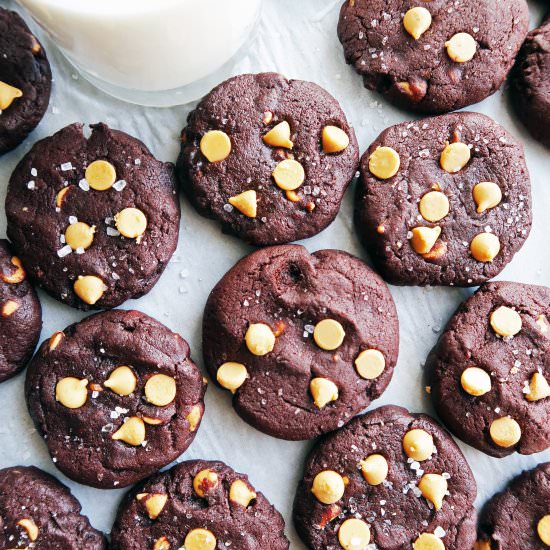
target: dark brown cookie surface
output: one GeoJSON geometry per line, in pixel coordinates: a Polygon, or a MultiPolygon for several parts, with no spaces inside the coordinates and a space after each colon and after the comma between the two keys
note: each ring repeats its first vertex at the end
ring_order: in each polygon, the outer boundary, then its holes
{"type": "Polygon", "coordinates": [[[487,116],[475,113],[461,112],[395,125],[383,131],[363,156],[361,163],[361,177],[356,194],[356,228],[366,247],[385,279],[394,284],[474,286],[494,277],[510,262],[529,234],[532,220],[530,181],[522,146],[503,128],[487,116]]]}
{"type": "Polygon", "coordinates": [[[0,238],[0,382],[9,378],[21,370],[32,355],[39,338],[42,324],[41,317],[41,306],[35,291],[26,279],[26,274],[19,259],[12,252],[11,248],[6,240],[0,238]]]}
{"type": "Polygon", "coordinates": [[[479,550],[547,550],[550,545],[550,463],[546,462],[514,478],[506,490],[495,495],[485,506],[481,514],[480,523],[480,538],[485,546],[481,546],[479,550]]]}
{"type": "Polygon", "coordinates": [[[262,245],[284,243],[313,236],[330,224],[337,215],[344,192],[355,174],[358,161],[358,149],[355,135],[337,101],[323,89],[310,82],[289,80],[275,73],[239,75],[217,86],[190,115],[182,136],[182,148],[178,163],[178,173],[186,194],[201,214],[221,221],[224,229],[253,244],[262,245]]]}
{"type": "Polygon", "coordinates": [[[180,215],[179,203],[171,165],[156,160],[142,142],[120,131],[112,130],[103,124],[93,125],[91,136],[86,138],[81,124],[72,124],[36,144],[17,166],[11,177],[6,200],[8,232],[31,278],[58,300],[81,309],[116,307],[129,298],[140,297],[152,288],[165,268],[177,245],[180,215]]]}
{"type": "Polygon", "coordinates": [[[481,3],[471,0],[451,4],[444,0],[435,0],[428,2],[373,0],[346,0],[341,9],[338,31],[339,38],[343,46],[346,60],[362,76],[366,88],[382,93],[393,103],[409,109],[431,113],[448,112],[480,101],[496,91],[506,78],[528,29],[529,15],[526,0],[491,0],[481,3]]]}
{"type": "Polygon", "coordinates": [[[46,112],[50,97],[52,76],[50,66],[45,51],[18,13],[0,7],[0,155],[12,149],[22,142],[38,124],[46,112]]]}
{"type": "Polygon", "coordinates": [[[537,140],[550,147],[550,17],[543,24],[529,33],[519,53],[514,70],[512,81],[512,102],[521,120],[537,140]]]}
{"type": "Polygon", "coordinates": [[[224,550],[231,548],[242,550],[286,550],[290,546],[284,535],[284,522],[278,511],[270,504],[262,493],[256,491],[249,482],[247,476],[236,472],[222,462],[195,460],[180,463],[169,470],[158,474],[137,488],[130,491],[121,504],[111,533],[113,550],[168,549],[183,548],[190,550],[224,550]]]}
{"type": "Polygon", "coordinates": [[[82,515],[80,504],[67,488],[52,476],[34,467],[17,466],[0,470],[0,547],[4,549],[17,548],[32,548],[38,550],[107,550],[107,543],[102,534],[91,526],[88,518],[82,515]]]}
{"type": "Polygon", "coordinates": [[[463,550],[472,548],[476,535],[476,514],[473,504],[476,494],[476,484],[467,462],[449,434],[429,416],[409,413],[401,407],[385,406],[356,418],[345,427],[321,440],[312,451],[306,462],[304,476],[298,488],[294,505],[294,519],[297,530],[306,544],[314,550],[366,549],[391,550],[427,549],[446,550],[463,550]]]}
{"type": "Polygon", "coordinates": [[[205,309],[203,324],[203,350],[205,362],[211,376],[234,394],[233,404],[237,412],[246,422],[275,437],[294,440],[309,439],[342,426],[382,394],[391,379],[398,353],[399,335],[396,309],[388,288],[378,275],[355,257],[337,250],[323,250],[310,254],[300,245],[284,245],[259,250],[242,259],[224,276],[211,293],[205,309]]]}
{"type": "Polygon", "coordinates": [[[452,432],[472,446],[492,456],[503,457],[516,451],[523,454],[530,454],[542,451],[550,446],[550,389],[548,382],[550,374],[550,290],[546,287],[507,282],[496,282],[483,285],[478,292],[462,304],[449,323],[429,358],[427,367],[431,378],[431,394],[438,413],[452,432]]]}
{"type": "Polygon", "coordinates": [[[190,358],[188,345],[181,337],[153,319],[137,311],[114,310],[94,315],[55,334],[43,344],[29,365],[26,382],[26,396],[28,408],[38,429],[45,439],[52,458],[58,468],[70,478],[82,483],[101,488],[123,487],[146,477],[182,454],[193,440],[204,411],[203,398],[205,388],[200,372],[190,358]]]}

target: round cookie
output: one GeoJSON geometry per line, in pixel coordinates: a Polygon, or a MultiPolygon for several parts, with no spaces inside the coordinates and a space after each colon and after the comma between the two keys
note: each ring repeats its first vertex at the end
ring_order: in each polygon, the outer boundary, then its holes
{"type": "Polygon", "coordinates": [[[543,24],[529,33],[519,53],[511,80],[512,104],[515,108],[520,119],[535,138],[548,147],[550,147],[550,17],[543,24]]]}
{"type": "Polygon", "coordinates": [[[516,451],[522,454],[531,454],[550,448],[550,385],[550,289],[546,287],[508,282],[495,282],[483,285],[476,293],[462,304],[450,321],[427,362],[433,401],[439,415],[452,432],[467,443],[491,456],[504,457],[516,451]]]}
{"type": "Polygon", "coordinates": [[[496,91],[503,83],[528,30],[529,14],[526,0],[510,0],[483,2],[467,0],[451,4],[446,0],[421,1],[401,0],[390,3],[384,0],[346,0],[341,9],[337,33],[343,46],[346,60],[362,77],[366,88],[380,92],[392,103],[411,110],[429,113],[440,113],[462,108],[482,100],[496,91]]]}
{"type": "Polygon", "coordinates": [[[227,80],[210,92],[190,115],[182,134],[182,147],[177,166],[181,183],[188,197],[202,215],[221,221],[224,229],[255,245],[280,244],[313,236],[329,225],[337,215],[345,190],[357,171],[358,149],[356,138],[338,102],[326,91],[314,83],[287,79],[275,73],[241,75],[227,80]]]}
{"type": "Polygon", "coordinates": [[[120,131],[112,130],[104,124],[92,125],[91,137],[84,136],[82,124],[72,124],[35,144],[29,153],[23,157],[11,176],[6,201],[8,225],[7,232],[31,278],[57,299],[81,310],[115,307],[130,298],[137,298],[148,292],[159,278],[176,248],[178,238],[180,211],[172,165],[156,160],[142,142],[120,131]]]}
{"type": "Polygon", "coordinates": [[[480,540],[475,550],[547,550],[550,545],[550,461],[539,465],[532,470],[526,471],[512,480],[507,489],[497,494],[487,502],[481,514],[480,523],[480,540]]]}
{"type": "Polygon", "coordinates": [[[311,254],[300,245],[283,245],[256,251],[241,260],[224,276],[211,293],[206,305],[203,322],[203,353],[206,366],[211,376],[223,387],[234,393],[233,404],[238,414],[252,426],[272,436],[290,440],[309,439],[342,426],[382,394],[390,381],[397,358],[399,343],[398,319],[392,296],[382,279],[360,260],[344,252],[333,250],[322,250],[311,254]]]}
{"type": "Polygon", "coordinates": [[[307,459],[303,478],[298,487],[294,505],[294,521],[300,537],[313,550],[342,549],[346,550],[369,549],[459,550],[472,549],[476,536],[476,514],[473,504],[476,494],[476,483],[466,460],[450,435],[429,416],[409,413],[406,409],[395,406],[384,406],[356,418],[345,427],[327,436],[316,445],[307,459]]]}
{"type": "Polygon", "coordinates": [[[249,482],[247,476],[236,472],[223,463],[200,460],[194,460],[181,463],[164,472],[158,474],[128,493],[120,506],[111,534],[113,550],[147,549],[162,550],[181,548],[188,550],[224,550],[229,547],[241,550],[287,550],[290,544],[284,535],[284,521],[278,511],[270,504],[262,493],[256,491],[249,482]]]}
{"type": "Polygon", "coordinates": [[[0,155],[18,146],[38,124],[46,112],[50,97],[52,77],[49,63],[44,49],[23,20],[17,13],[0,7],[0,155]]]}
{"type": "Polygon", "coordinates": [[[8,242],[0,238],[0,382],[12,377],[24,367],[30,358],[35,348],[39,338],[42,326],[40,302],[34,290],[27,280],[25,271],[22,267],[19,258],[13,255],[8,242]]]}
{"type": "Polygon", "coordinates": [[[172,461],[184,452],[193,440],[203,414],[205,385],[198,369],[189,357],[189,347],[183,339],[155,320],[137,311],[112,310],[91,316],[55,334],[43,343],[27,369],[26,400],[31,415],[56,465],[64,474],[78,482],[100,488],[124,487],[146,477],[172,461]]]}
{"type": "Polygon", "coordinates": [[[460,112],[417,121],[400,123],[383,131],[363,156],[361,162],[361,176],[356,195],[356,228],[378,269],[386,280],[394,284],[471,286],[479,284],[495,276],[510,262],[529,234],[532,220],[530,181],[522,146],[503,128],[485,115],[467,112],[460,112]]]}
{"type": "Polygon", "coordinates": [[[35,467],[16,466],[0,470],[0,547],[5,549],[16,548],[30,548],[37,550],[107,550],[107,544],[103,535],[91,526],[87,517],[81,514],[81,505],[66,486],[53,477],[35,467]]]}

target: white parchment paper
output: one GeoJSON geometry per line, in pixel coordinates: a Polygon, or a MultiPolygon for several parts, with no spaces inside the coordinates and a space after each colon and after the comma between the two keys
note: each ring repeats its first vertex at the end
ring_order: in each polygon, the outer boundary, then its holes
{"type": "MultiPolygon", "coordinates": [[[[365,90],[358,75],[346,65],[335,31],[341,0],[266,0],[257,39],[237,72],[279,71],[289,77],[315,81],[338,98],[356,131],[362,153],[384,127],[413,117],[388,105],[379,95],[365,90]]],[[[6,221],[3,205],[11,171],[34,142],[77,120],[90,123],[101,121],[142,139],[159,159],[175,162],[179,149],[178,136],[192,105],[168,109],[143,108],[122,103],[93,88],[70,66],[27,15],[23,14],[46,46],[55,78],[50,108],[41,124],[24,144],[0,160],[0,236],[5,236],[6,221]]],[[[156,287],[146,297],[125,303],[124,308],[135,308],[155,317],[189,341],[195,361],[202,364],[200,330],[203,307],[210,290],[224,273],[251,249],[235,238],[222,235],[218,225],[197,215],[184,198],[179,248],[156,287]]],[[[206,414],[194,443],[179,460],[195,458],[222,459],[238,471],[248,473],[252,482],[284,515],[292,549],[303,549],[291,522],[293,496],[311,442],[284,442],[265,435],[246,425],[232,410],[229,394],[210,384],[206,397],[206,414]]],[[[399,312],[401,345],[398,364],[392,381],[385,394],[370,407],[393,403],[417,412],[434,413],[423,383],[423,363],[454,309],[473,291],[454,288],[390,287],[399,312]]],[[[23,392],[24,374],[0,385],[0,467],[31,463],[54,474],[71,488],[94,526],[109,533],[123,490],[97,490],[69,481],[56,469],[27,412],[23,392]]],[[[524,142],[532,181],[534,224],[530,238],[499,279],[550,285],[550,250],[548,232],[550,209],[549,152],[531,138],[510,110],[506,96],[500,92],[470,109],[488,114],[524,142]]],[[[531,456],[514,455],[500,460],[485,455],[459,442],[478,480],[478,506],[522,470],[550,460],[550,450],[531,456]]],[[[335,223],[319,235],[302,243],[311,251],[323,248],[339,248],[366,259],[352,227],[352,195],[350,188],[335,223]]],[[[42,340],[85,315],[59,303],[40,291],[44,322],[42,340]]],[[[537,26],[542,16],[542,4],[531,3],[531,27],[537,26]]],[[[21,11],[11,0],[0,0],[3,6],[21,11]]]]}

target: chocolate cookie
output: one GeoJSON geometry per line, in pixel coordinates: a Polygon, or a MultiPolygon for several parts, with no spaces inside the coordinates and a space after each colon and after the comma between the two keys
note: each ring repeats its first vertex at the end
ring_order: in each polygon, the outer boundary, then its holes
{"type": "Polygon", "coordinates": [[[484,114],[461,112],[418,121],[401,123],[384,130],[361,158],[361,177],[356,196],[356,228],[375,264],[386,280],[394,284],[471,286],[479,284],[495,276],[510,262],[529,234],[532,219],[530,181],[522,146],[503,128],[484,114]]]}
{"type": "Polygon", "coordinates": [[[301,537],[312,550],[364,550],[374,548],[381,550],[411,549],[418,550],[471,550],[476,537],[476,514],[473,504],[476,494],[476,483],[467,462],[450,435],[429,416],[409,413],[406,409],[395,406],[385,406],[356,418],[346,427],[322,439],[311,452],[306,462],[304,477],[298,488],[294,505],[294,522],[301,537]]]}
{"type": "Polygon", "coordinates": [[[485,506],[481,515],[480,524],[480,531],[481,539],[475,550],[547,550],[550,545],[550,462],[546,462],[529,471],[525,471],[514,479],[506,490],[495,495],[485,506]]]}
{"type": "Polygon", "coordinates": [[[284,535],[284,521],[278,511],[270,504],[262,493],[256,491],[249,482],[247,476],[236,472],[222,462],[195,460],[180,463],[169,470],[158,474],[137,488],[131,490],[120,505],[117,517],[111,533],[113,550],[133,550],[143,549],[166,550],[180,548],[188,550],[225,550],[230,547],[239,550],[286,550],[290,546],[284,535]]]}
{"type": "Polygon", "coordinates": [[[0,547],[4,549],[17,548],[31,548],[37,550],[107,550],[107,543],[102,534],[91,526],[87,517],[81,514],[81,505],[67,487],[48,474],[34,467],[17,466],[0,470],[0,547]]]}
{"type": "Polygon", "coordinates": [[[310,254],[300,245],[285,245],[259,250],[242,259],[220,281],[209,296],[203,319],[203,350],[205,362],[210,374],[223,387],[234,393],[233,404],[238,414],[257,429],[276,437],[292,440],[309,439],[342,426],[382,394],[390,381],[397,358],[399,343],[398,321],[395,306],[388,288],[378,275],[357,258],[338,250],[323,250],[310,254]]]}
{"type": "Polygon", "coordinates": [[[33,288],[26,279],[26,274],[18,257],[14,256],[7,241],[0,238],[0,382],[12,377],[24,367],[30,358],[35,348],[39,338],[42,326],[40,302],[33,288]]]}
{"type": "Polygon", "coordinates": [[[18,13],[0,7],[0,155],[12,149],[22,142],[41,120],[47,109],[50,97],[52,76],[50,66],[45,51],[18,13]]]}
{"type": "Polygon", "coordinates": [[[182,454],[193,440],[204,411],[203,399],[205,388],[200,372],[190,358],[188,345],[181,337],[145,314],[135,311],[114,310],[93,315],[55,334],[42,345],[27,369],[26,398],[30,414],[46,442],[53,460],[61,471],[78,482],[101,488],[123,487],[146,477],[182,454]]]}
{"type": "Polygon", "coordinates": [[[187,126],[182,133],[182,147],[178,162],[178,173],[186,194],[201,214],[221,221],[224,229],[253,244],[260,245],[283,243],[313,236],[329,225],[337,215],[344,192],[355,174],[358,161],[358,148],[355,135],[337,101],[322,88],[310,82],[287,79],[276,73],[238,75],[217,86],[189,116],[187,126]]]}
{"type": "Polygon", "coordinates": [[[519,53],[513,73],[512,84],[512,103],[516,110],[520,119],[535,138],[548,147],[550,147],[550,17],[543,24],[529,33],[519,53]]]}
{"type": "Polygon", "coordinates": [[[522,454],[531,454],[550,448],[550,388],[548,381],[550,374],[550,289],[546,287],[508,282],[496,282],[483,285],[474,295],[464,302],[452,318],[430,356],[427,364],[434,404],[443,421],[455,435],[474,447],[492,456],[503,457],[517,451],[522,454]]]}
{"type": "Polygon", "coordinates": [[[445,0],[434,0],[428,3],[408,0],[389,2],[385,0],[346,0],[341,9],[338,31],[339,41],[343,44],[346,61],[362,76],[366,88],[383,93],[393,104],[413,110],[430,113],[448,112],[480,101],[495,92],[505,80],[528,29],[529,15],[526,0],[491,0],[483,2],[472,0],[450,3],[445,0]]]}
{"type": "Polygon", "coordinates": [[[81,310],[115,307],[130,298],[137,298],[148,292],[159,278],[176,248],[178,238],[180,211],[172,165],[156,160],[142,142],[120,131],[112,130],[104,124],[92,125],[91,137],[85,137],[82,124],[72,124],[36,144],[17,166],[10,179],[6,201],[8,224],[7,232],[31,278],[57,299],[81,310]]]}

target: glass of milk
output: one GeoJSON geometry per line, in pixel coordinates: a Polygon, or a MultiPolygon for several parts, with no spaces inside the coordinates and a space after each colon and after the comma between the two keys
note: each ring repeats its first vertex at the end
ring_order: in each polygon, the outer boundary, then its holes
{"type": "Polygon", "coordinates": [[[101,89],[120,99],[145,105],[166,106],[181,104],[197,99],[230,74],[249,43],[258,23],[262,0],[18,0],[48,33],[53,41],[82,75],[101,89]]]}

